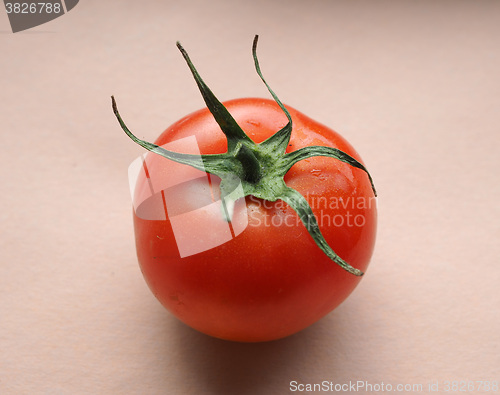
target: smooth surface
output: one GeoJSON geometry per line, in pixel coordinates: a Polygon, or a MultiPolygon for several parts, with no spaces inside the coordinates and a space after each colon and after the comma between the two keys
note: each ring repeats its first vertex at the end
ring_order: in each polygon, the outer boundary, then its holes
{"type": "Polygon", "coordinates": [[[500,380],[500,291],[499,204],[500,1],[255,1],[251,2],[157,1],[146,2],[85,0],[63,17],[23,33],[11,34],[6,13],[0,9],[0,158],[1,162],[0,313],[0,394],[289,394],[291,381],[306,383],[365,381],[369,384],[422,384],[426,394],[429,384],[439,382],[442,394],[446,380],[500,380]],[[180,39],[205,79],[221,100],[247,96],[268,96],[252,65],[251,42],[255,33],[260,34],[259,55],[264,75],[283,101],[343,134],[358,150],[373,175],[379,194],[379,232],[374,258],[364,280],[347,301],[328,317],[299,334],[277,342],[250,345],[220,341],[201,335],[179,323],[160,306],[146,286],[135,258],[127,167],[142,151],[122,133],[111,111],[110,95],[115,94],[123,116],[138,136],[151,140],[182,116],[204,105],[174,42],[180,39]]]}

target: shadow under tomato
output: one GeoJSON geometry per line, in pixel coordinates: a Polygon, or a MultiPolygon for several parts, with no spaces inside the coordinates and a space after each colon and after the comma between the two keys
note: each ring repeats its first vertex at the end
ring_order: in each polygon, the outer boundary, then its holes
{"type": "Polygon", "coordinates": [[[169,333],[175,336],[169,339],[169,343],[178,358],[176,367],[182,370],[183,377],[191,379],[192,387],[197,394],[203,388],[203,394],[231,395],[236,394],[243,395],[252,394],[287,393],[293,380],[302,381],[301,371],[315,365],[320,360],[329,365],[327,369],[332,375],[336,373],[339,355],[331,351],[341,344],[337,335],[336,320],[325,319],[294,335],[275,341],[259,343],[240,343],[216,339],[198,332],[176,320],[169,321],[169,333]]]}
{"type": "MultiPolygon", "coordinates": [[[[182,348],[180,355],[179,367],[185,369],[196,383],[196,388],[203,388],[207,394],[229,395],[236,394],[262,394],[271,385],[277,385],[276,380],[286,377],[294,377],[298,372],[294,371],[294,359],[300,357],[301,351],[307,341],[308,330],[281,340],[259,343],[239,343],[216,339],[193,330],[180,322],[174,324],[177,337],[176,346],[182,348]]],[[[283,391],[287,391],[289,387],[289,381],[284,380],[282,384],[283,391]]]]}

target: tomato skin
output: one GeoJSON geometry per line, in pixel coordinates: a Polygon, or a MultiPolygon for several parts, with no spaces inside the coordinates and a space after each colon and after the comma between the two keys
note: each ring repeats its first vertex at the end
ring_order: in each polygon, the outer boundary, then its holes
{"type": "MultiPolygon", "coordinates": [[[[361,278],[348,273],[333,262],[321,251],[291,208],[281,201],[273,202],[247,197],[245,201],[249,224],[242,233],[228,242],[207,251],[180,258],[170,220],[145,220],[134,212],[134,223],[138,260],[147,284],[158,299],[169,311],[189,326],[214,337],[235,341],[254,342],[279,339],[297,332],[312,324],[336,308],[354,290],[361,278]]],[[[366,271],[374,248],[377,216],[376,204],[366,172],[329,157],[315,157],[297,162],[285,176],[286,183],[306,197],[316,216],[325,239],[337,254],[359,270],[366,271]]],[[[287,123],[286,117],[275,102],[267,99],[245,98],[223,103],[244,131],[257,143],[264,141],[287,123]]],[[[160,145],[195,134],[202,155],[226,152],[227,140],[207,108],[186,116],[167,129],[154,143],[160,145]]],[[[360,157],[348,142],[337,133],[287,106],[293,120],[293,129],[287,153],[309,145],[322,145],[338,148],[361,162],[360,157]]],[[[189,167],[168,161],[161,164],[176,167],[168,172],[182,182],[189,167]]],[[[151,153],[147,157],[153,162],[165,159],[151,153]]],[[[138,190],[148,181],[139,177],[137,185],[138,190]]],[[[196,229],[197,223],[185,223],[186,228],[196,229]]],[[[186,205],[192,197],[186,196],[186,205]]],[[[162,174],[150,174],[151,178],[162,174]]]]}

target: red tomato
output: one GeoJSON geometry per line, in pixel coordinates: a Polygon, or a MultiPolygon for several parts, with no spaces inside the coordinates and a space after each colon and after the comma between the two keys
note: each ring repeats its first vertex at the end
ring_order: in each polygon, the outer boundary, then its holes
{"type": "MultiPolygon", "coordinates": [[[[235,207],[235,218],[248,218],[248,224],[242,232],[219,246],[181,258],[172,225],[172,212],[186,212],[207,203],[200,202],[198,194],[179,188],[176,193],[177,207],[173,210],[167,205],[167,219],[145,219],[138,215],[141,208],[134,212],[136,244],[140,266],[147,283],[158,300],[173,314],[189,326],[214,337],[243,342],[267,341],[285,337],[306,328],[333,310],[354,290],[361,278],[344,270],[327,257],[314,241],[294,210],[281,200],[272,202],[246,196],[246,205],[235,207]]],[[[298,162],[284,175],[286,184],[300,192],[312,208],[324,238],[336,253],[355,268],[365,271],[373,251],[376,231],[376,204],[369,179],[364,171],[330,157],[313,157],[298,162]]],[[[275,133],[288,122],[281,108],[272,100],[248,98],[223,103],[240,126],[255,143],[260,143],[275,133]]],[[[227,148],[227,140],[207,108],[185,117],[167,129],[155,142],[160,145],[195,135],[201,154],[224,153],[227,148]]],[[[287,152],[314,145],[338,148],[361,162],[360,157],[349,143],[333,130],[286,106],[294,123],[287,152]]],[[[140,195],[151,181],[169,177],[169,184],[175,185],[193,177],[193,168],[173,162],[149,152],[147,162],[149,181],[143,174],[137,181],[136,193],[140,195]]],[[[183,232],[197,237],[210,236],[214,229],[203,224],[206,219],[192,217],[180,224],[183,232]]],[[[192,146],[181,146],[174,151],[188,153],[192,146]]],[[[212,193],[216,193],[217,177],[212,175],[212,193]]],[[[220,221],[220,213],[215,213],[208,223],[220,221]]],[[[203,177],[194,182],[205,183],[203,177]]],[[[161,210],[162,201],[157,200],[161,210]]]]}

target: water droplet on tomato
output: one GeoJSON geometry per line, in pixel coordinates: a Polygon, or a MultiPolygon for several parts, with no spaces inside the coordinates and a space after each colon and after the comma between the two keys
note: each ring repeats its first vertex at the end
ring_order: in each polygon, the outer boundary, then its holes
{"type": "Polygon", "coordinates": [[[327,178],[327,176],[322,173],[322,170],[318,169],[313,169],[310,171],[312,175],[320,179],[321,180],[326,180],[327,178]]]}

